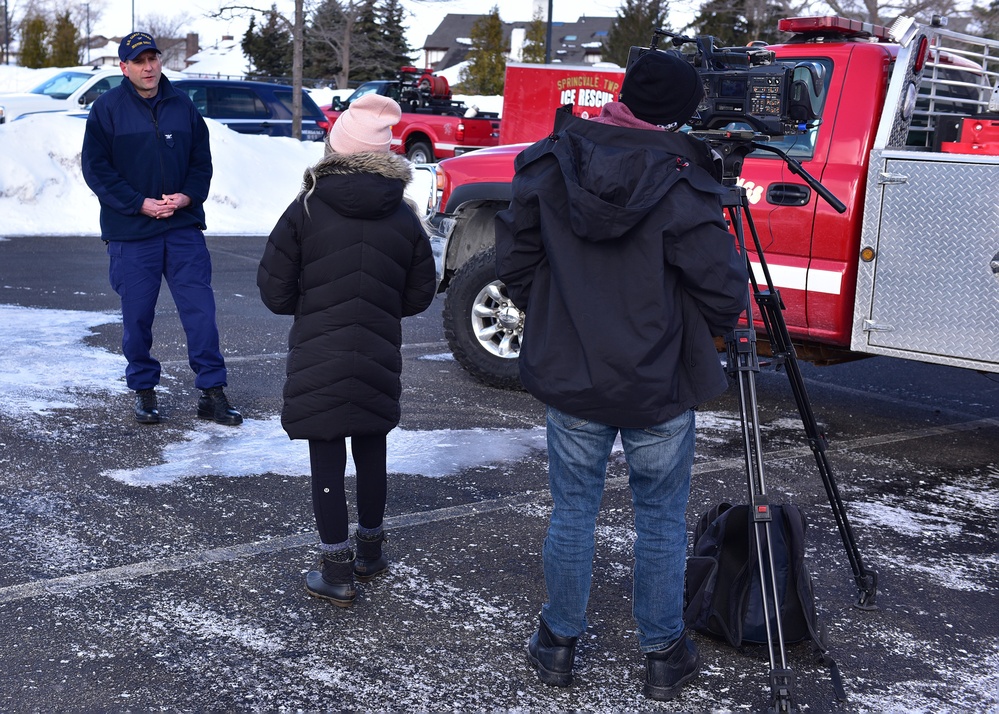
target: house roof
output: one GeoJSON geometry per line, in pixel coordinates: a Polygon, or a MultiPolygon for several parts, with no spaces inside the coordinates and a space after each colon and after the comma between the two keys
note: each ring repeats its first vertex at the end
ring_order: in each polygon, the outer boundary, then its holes
{"type": "MultiPolygon", "coordinates": [[[[567,64],[587,64],[585,56],[599,53],[599,47],[606,39],[607,33],[616,21],[617,17],[589,17],[583,16],[574,22],[552,22],[552,60],[567,64]]],[[[434,64],[434,69],[439,71],[457,64],[465,59],[471,44],[470,39],[474,23],[487,16],[479,14],[449,14],[445,16],[436,30],[427,37],[423,47],[424,52],[444,52],[443,58],[434,64]]],[[[514,29],[526,29],[531,25],[530,21],[516,22],[503,22],[504,41],[509,45],[511,34],[514,29]]]]}

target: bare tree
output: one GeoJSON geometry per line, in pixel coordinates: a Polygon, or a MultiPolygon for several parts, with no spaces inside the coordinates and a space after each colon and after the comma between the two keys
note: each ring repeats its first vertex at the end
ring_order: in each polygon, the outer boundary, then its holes
{"type": "Polygon", "coordinates": [[[963,0],[822,0],[837,15],[875,24],[889,25],[901,15],[914,17],[922,21],[929,21],[933,15],[947,16],[952,19],[951,26],[963,26],[971,11],[971,3],[963,0]]]}
{"type": "Polygon", "coordinates": [[[163,64],[172,69],[183,69],[186,65],[187,53],[186,28],[190,26],[193,20],[191,15],[184,13],[174,16],[151,13],[137,20],[137,29],[147,32],[154,37],[161,52],[163,64]]]}
{"type": "Polygon", "coordinates": [[[152,35],[155,39],[166,38],[175,38],[186,34],[186,28],[192,24],[194,19],[188,12],[170,16],[162,14],[150,13],[137,20],[138,27],[152,35]]]}

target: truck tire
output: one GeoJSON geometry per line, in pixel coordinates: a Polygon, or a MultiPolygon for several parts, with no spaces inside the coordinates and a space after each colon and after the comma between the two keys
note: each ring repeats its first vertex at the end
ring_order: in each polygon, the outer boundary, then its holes
{"type": "Polygon", "coordinates": [[[462,367],[475,378],[487,385],[503,389],[523,390],[519,376],[518,360],[524,315],[508,298],[505,287],[495,274],[495,248],[491,247],[474,255],[456,272],[448,287],[443,312],[444,332],[453,355],[462,367]]]}
{"type": "Polygon", "coordinates": [[[434,160],[434,155],[431,147],[428,143],[421,141],[417,141],[410,145],[407,152],[407,158],[414,163],[432,163],[434,160]]]}

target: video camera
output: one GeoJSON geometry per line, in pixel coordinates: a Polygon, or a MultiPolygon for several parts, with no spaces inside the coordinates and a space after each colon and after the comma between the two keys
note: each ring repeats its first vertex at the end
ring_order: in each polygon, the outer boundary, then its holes
{"type": "Polygon", "coordinates": [[[706,131],[723,129],[734,123],[749,125],[753,131],[770,136],[779,136],[805,133],[809,123],[818,118],[816,106],[822,87],[821,68],[812,63],[803,63],[793,66],[776,62],[774,51],[758,46],[716,48],[712,36],[687,37],[660,29],[655,31],[649,47],[631,47],[627,65],[629,69],[640,56],[651,51],[671,52],[687,60],[697,69],[704,86],[704,98],[688,123],[693,130],[706,131]],[[657,47],[661,37],[668,37],[675,48],[690,42],[696,46],[696,53],[684,53],[677,50],[662,50],[657,47]]]}

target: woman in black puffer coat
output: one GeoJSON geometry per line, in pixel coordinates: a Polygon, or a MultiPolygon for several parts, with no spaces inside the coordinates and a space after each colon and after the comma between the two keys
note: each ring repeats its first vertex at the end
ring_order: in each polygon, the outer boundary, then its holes
{"type": "Polygon", "coordinates": [[[385,97],[367,94],[352,103],[330,130],[326,157],[307,171],[302,192],[287,209],[271,233],[258,270],[257,282],[263,302],[274,313],[295,315],[290,334],[282,424],[290,438],[309,440],[313,505],[321,541],[322,569],[308,573],[305,586],[310,593],[348,607],[356,597],[352,579],[368,580],[388,570],[382,547],[386,494],[386,435],[400,422],[401,318],[424,311],[434,299],[436,270],[430,243],[416,210],[403,197],[412,173],[407,159],[389,152],[392,125],[400,119],[400,105],[385,97]],[[357,555],[350,549],[344,481],[347,436],[357,471],[357,555]]]}

